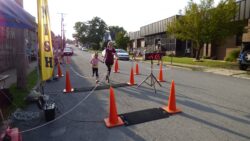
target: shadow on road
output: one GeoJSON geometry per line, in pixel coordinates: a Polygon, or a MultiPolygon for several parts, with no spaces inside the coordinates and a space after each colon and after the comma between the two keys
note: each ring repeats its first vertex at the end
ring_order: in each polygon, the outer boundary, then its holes
{"type": "Polygon", "coordinates": [[[197,122],[199,122],[203,124],[205,124],[212,127],[219,129],[232,134],[237,135],[243,138],[250,140],[250,136],[245,135],[238,132],[234,131],[230,129],[228,129],[224,127],[222,127],[213,123],[209,122],[206,120],[204,120],[200,118],[196,117],[186,113],[183,113],[179,115],[189,119],[193,120],[197,122]]]}

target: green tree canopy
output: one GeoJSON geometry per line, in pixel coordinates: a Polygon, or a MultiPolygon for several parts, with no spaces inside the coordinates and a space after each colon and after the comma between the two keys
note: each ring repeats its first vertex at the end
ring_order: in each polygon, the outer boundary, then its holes
{"type": "Polygon", "coordinates": [[[236,13],[237,7],[235,0],[221,0],[217,7],[214,7],[214,0],[201,0],[199,4],[196,3],[191,0],[188,4],[185,9],[184,15],[177,19],[167,26],[167,33],[173,34],[176,38],[184,40],[191,40],[194,46],[192,47],[196,49],[196,59],[199,60],[200,58],[200,52],[205,42],[206,43],[213,43],[216,41],[223,39],[228,36],[237,32],[239,29],[236,22],[233,21],[234,17],[236,13]]]}
{"type": "Polygon", "coordinates": [[[74,36],[80,43],[85,44],[87,43],[88,44],[94,49],[96,50],[100,49],[100,42],[101,42],[106,31],[108,29],[106,23],[102,19],[98,17],[94,17],[92,20],[85,22],[76,22],[74,28],[76,32],[76,34],[74,34],[74,36]]]}
{"type": "Polygon", "coordinates": [[[122,49],[126,50],[127,46],[127,44],[128,44],[130,40],[126,33],[124,32],[118,32],[116,35],[116,41],[115,39],[116,45],[118,48],[122,48],[122,49]]]}
{"type": "Polygon", "coordinates": [[[119,32],[126,34],[126,32],[123,27],[115,26],[109,26],[109,29],[112,40],[116,40],[116,37],[119,32]]]}
{"type": "Polygon", "coordinates": [[[129,42],[129,38],[126,36],[127,34],[123,27],[115,26],[111,26],[107,27],[106,23],[100,18],[99,17],[95,17],[91,20],[86,22],[76,22],[74,26],[74,28],[76,32],[73,36],[77,41],[83,44],[89,44],[93,49],[98,50],[103,49],[99,47],[101,47],[101,44],[105,44],[103,42],[103,38],[105,34],[108,30],[110,31],[111,39],[115,41],[116,42],[116,46],[120,48],[126,49],[127,43],[129,42]]]}
{"type": "Polygon", "coordinates": [[[129,41],[129,37],[127,37],[127,33],[124,29],[123,27],[115,26],[109,26],[109,30],[111,35],[112,40],[115,40],[116,46],[119,48],[125,49],[126,50],[127,45],[129,41]]]}

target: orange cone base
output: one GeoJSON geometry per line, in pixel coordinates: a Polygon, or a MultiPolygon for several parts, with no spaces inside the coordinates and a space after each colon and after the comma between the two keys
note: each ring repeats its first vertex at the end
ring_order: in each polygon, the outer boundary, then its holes
{"type": "Polygon", "coordinates": [[[65,76],[62,74],[61,76],[57,75],[56,76],[57,78],[65,76]]]}
{"type": "Polygon", "coordinates": [[[157,79],[157,81],[162,82],[167,82],[165,80],[161,80],[157,79]]]}
{"type": "Polygon", "coordinates": [[[63,90],[64,93],[67,93],[74,92],[74,89],[72,87],[70,91],[66,91],[66,89],[63,90]]]}
{"type": "Polygon", "coordinates": [[[121,73],[119,71],[115,72],[117,71],[112,71],[115,73],[121,73]]]}
{"type": "Polygon", "coordinates": [[[180,109],[176,108],[176,110],[170,110],[168,106],[163,106],[165,107],[161,107],[161,108],[169,113],[173,114],[182,112],[180,109]]]}
{"type": "Polygon", "coordinates": [[[130,86],[137,85],[136,83],[132,84],[129,82],[126,83],[130,86]]]}
{"type": "Polygon", "coordinates": [[[118,122],[115,124],[110,123],[109,118],[105,118],[104,121],[105,121],[105,125],[109,128],[116,127],[116,126],[120,126],[124,125],[124,123],[120,117],[118,117],[118,122]]]}

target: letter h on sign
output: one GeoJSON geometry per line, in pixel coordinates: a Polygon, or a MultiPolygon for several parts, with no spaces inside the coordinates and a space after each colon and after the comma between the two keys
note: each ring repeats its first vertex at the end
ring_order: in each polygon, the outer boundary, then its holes
{"type": "Polygon", "coordinates": [[[46,68],[47,67],[53,68],[52,67],[52,57],[45,57],[46,68]]]}

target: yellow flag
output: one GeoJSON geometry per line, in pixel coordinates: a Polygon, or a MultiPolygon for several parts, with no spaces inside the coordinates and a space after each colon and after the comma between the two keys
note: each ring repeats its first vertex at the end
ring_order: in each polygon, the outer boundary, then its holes
{"type": "Polygon", "coordinates": [[[54,67],[53,51],[51,37],[50,22],[48,6],[48,4],[47,0],[37,0],[38,21],[38,31],[39,49],[40,64],[40,68],[41,80],[44,81],[50,79],[53,75],[53,65],[54,67]]]}

